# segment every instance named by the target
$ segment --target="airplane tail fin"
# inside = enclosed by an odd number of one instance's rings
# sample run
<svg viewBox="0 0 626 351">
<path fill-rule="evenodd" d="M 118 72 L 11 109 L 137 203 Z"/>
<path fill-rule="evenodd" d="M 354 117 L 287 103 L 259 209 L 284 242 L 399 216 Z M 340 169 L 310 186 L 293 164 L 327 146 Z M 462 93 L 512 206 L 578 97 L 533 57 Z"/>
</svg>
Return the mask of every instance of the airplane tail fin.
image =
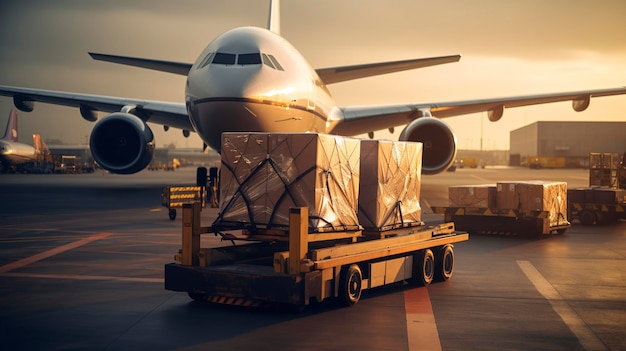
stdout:
<svg viewBox="0 0 626 351">
<path fill-rule="evenodd" d="M 36 150 L 36 153 L 45 155 L 49 155 L 50 151 L 45 143 L 42 138 L 40 134 L 33 134 L 33 144 Z"/>
<path fill-rule="evenodd" d="M 14 142 L 18 142 L 18 137 L 17 116 L 17 112 L 14 108 L 10 110 L 9 118 L 7 122 L 7 127 L 5 132 L 3 136 L 0 140 L 2 140 Z"/>
<path fill-rule="evenodd" d="M 268 22 L 267 29 L 279 35 L 280 35 L 280 0 L 270 0 L 270 6 Z"/>
</svg>

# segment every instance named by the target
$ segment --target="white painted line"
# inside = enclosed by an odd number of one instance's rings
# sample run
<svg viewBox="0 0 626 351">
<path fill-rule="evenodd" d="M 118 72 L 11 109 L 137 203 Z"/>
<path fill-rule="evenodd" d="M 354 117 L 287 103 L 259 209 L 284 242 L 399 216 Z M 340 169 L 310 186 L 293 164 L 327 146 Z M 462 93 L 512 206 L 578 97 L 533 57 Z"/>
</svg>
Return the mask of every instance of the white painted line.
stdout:
<svg viewBox="0 0 626 351">
<path fill-rule="evenodd" d="M 6 277 L 29 278 L 57 279 L 80 280 L 101 280 L 118 281 L 131 282 L 154 283 L 164 283 L 164 278 L 149 278 L 131 277 L 109 276 L 80 275 L 60 274 L 44 274 L 22 273 L 4 273 L 0 275 Z"/>
<path fill-rule="evenodd" d="M 602 350 L 609 350 L 580 317 L 563 298 L 553 286 L 541 274 L 529 261 L 517 261 L 518 265 L 535 287 L 550 303 L 555 311 L 569 328 L 576 336 L 584 349 L 589 351 Z"/>
<path fill-rule="evenodd" d="M 429 295 L 427 287 L 419 288 L 405 289 L 404 294 L 408 340 L 409 351 L 426 350 L 435 350 L 440 351 L 442 349 Z"/>
<path fill-rule="evenodd" d="M 0 274 L 8 272 L 15 269 L 23 267 L 58 254 L 84 245 L 97 240 L 103 239 L 111 235 L 111 233 L 99 233 L 83 239 L 46 251 L 40 253 L 5 265 L 0 267 Z"/>
</svg>

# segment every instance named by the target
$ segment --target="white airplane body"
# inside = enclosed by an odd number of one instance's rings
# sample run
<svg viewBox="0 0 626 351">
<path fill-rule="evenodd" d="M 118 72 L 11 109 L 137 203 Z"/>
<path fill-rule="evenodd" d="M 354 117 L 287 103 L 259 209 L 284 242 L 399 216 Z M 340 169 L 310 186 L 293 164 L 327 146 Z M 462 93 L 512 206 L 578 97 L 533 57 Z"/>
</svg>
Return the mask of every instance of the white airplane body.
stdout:
<svg viewBox="0 0 626 351">
<path fill-rule="evenodd" d="M 456 154 L 456 139 L 453 132 L 440 118 L 487 111 L 491 121 L 499 120 L 507 108 L 562 101 L 572 101 L 574 110 L 583 111 L 589 106 L 591 97 L 626 94 L 626 87 L 478 100 L 362 107 L 338 107 L 325 85 L 349 80 L 458 61 L 459 55 L 319 69 L 313 69 L 296 49 L 280 36 L 279 1 L 270 1 L 270 14 L 267 28 L 243 27 L 227 31 L 210 43 L 193 64 L 90 53 L 94 59 L 168 72 L 187 76 L 185 103 L 175 103 L 72 93 L 26 88 L 0 86 L 0 95 L 13 97 L 15 106 L 22 111 L 32 111 L 34 101 L 78 107 L 84 119 L 96 121 L 96 111 L 112 112 L 94 126 L 90 140 L 91 153 L 102 167 L 114 173 L 131 174 L 143 169 L 151 162 L 154 145 L 154 137 L 146 122 L 182 129 L 185 136 L 194 130 L 207 145 L 219 151 L 221 146 L 221 133 L 228 131 L 251 132 L 314 132 L 347 135 L 357 135 L 406 125 L 400 135 L 399 140 L 424 142 L 423 171 L 426 175 L 443 172 L 453 162 Z"/>
<path fill-rule="evenodd" d="M 4 136 L 0 140 L 0 170 L 5 171 L 12 167 L 15 168 L 19 167 L 28 163 L 37 162 L 47 150 L 41 138 L 38 134 L 33 134 L 33 140 L 35 147 L 19 142 L 18 137 L 17 112 L 13 108 L 10 112 Z"/>
</svg>

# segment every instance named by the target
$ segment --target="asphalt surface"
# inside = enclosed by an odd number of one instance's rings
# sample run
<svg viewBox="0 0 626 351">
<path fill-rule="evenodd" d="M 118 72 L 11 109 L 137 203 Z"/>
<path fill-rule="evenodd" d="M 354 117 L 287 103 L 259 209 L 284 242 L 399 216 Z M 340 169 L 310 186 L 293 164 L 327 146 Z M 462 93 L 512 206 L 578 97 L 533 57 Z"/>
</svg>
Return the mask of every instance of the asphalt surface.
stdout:
<svg viewBox="0 0 626 351">
<path fill-rule="evenodd" d="M 624 270 L 626 259 L 626 221 L 608 226 L 583 226 L 576 223 L 564 234 L 541 239 L 472 235 L 469 241 L 455 245 L 455 272 L 450 281 L 419 288 L 401 284 L 367 291 L 356 307 L 344 308 L 331 303 L 317 304 L 298 314 L 280 309 L 209 305 L 191 301 L 186 294 L 168 291 L 163 288 L 163 264 L 170 263 L 180 247 L 181 221 L 169 221 L 166 209 L 160 206 L 162 186 L 194 183 L 195 170 L 185 169 L 174 172 L 143 172 L 128 177 L 99 173 L 80 175 L 0 175 L 0 344 L 2 349 L 41 350 L 137 350 L 429 350 L 626 350 L 626 285 Z M 499 180 L 527 180 L 534 179 L 567 181 L 570 187 L 587 185 L 587 170 L 534 170 L 507 168 L 467 169 L 423 178 L 422 200 L 426 222 L 441 221 L 440 217 L 429 213 L 428 205 L 445 207 L 449 185 L 494 183 Z M 209 223 L 218 212 L 211 208 L 202 212 L 203 223 Z M 222 245 L 215 236 L 204 236 L 202 246 Z M 415 313 L 415 303 L 428 307 Z"/>
</svg>

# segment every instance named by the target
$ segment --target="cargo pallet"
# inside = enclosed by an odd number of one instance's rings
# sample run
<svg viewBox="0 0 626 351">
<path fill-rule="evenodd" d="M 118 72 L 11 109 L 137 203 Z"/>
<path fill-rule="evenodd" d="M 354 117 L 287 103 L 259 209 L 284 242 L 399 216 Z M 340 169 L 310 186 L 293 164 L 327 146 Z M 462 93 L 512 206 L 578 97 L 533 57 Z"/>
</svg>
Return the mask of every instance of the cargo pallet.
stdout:
<svg viewBox="0 0 626 351">
<path fill-rule="evenodd" d="M 486 208 L 462 207 L 432 207 L 433 212 L 444 216 L 444 221 L 453 221 L 458 229 L 472 233 L 481 234 L 507 235 L 530 236 L 541 236 L 551 234 L 563 234 L 571 225 L 565 217 L 565 214 L 559 214 L 560 217 L 557 225 L 550 225 L 549 211 L 525 211 L 508 209 Z"/>
<path fill-rule="evenodd" d="M 275 230 L 269 238 L 267 232 L 248 232 L 241 235 L 221 233 L 218 227 L 200 227 L 200 205 L 196 203 L 183 205 L 182 248 L 175 257 L 178 262 L 165 265 L 165 288 L 173 291 L 186 292 L 193 300 L 248 305 L 255 305 L 260 302 L 293 305 L 301 308 L 315 301 L 319 302 L 331 298 L 338 298 L 347 306 L 357 304 L 363 290 L 406 280 L 421 285 L 428 285 L 434 280 L 445 281 L 451 278 L 454 265 L 453 244 L 468 240 L 469 234 L 456 231 L 452 222 L 436 226 L 407 227 L 404 233 L 398 228 L 392 237 L 364 237 L 361 231 L 349 231 L 333 233 L 310 233 L 308 226 L 308 207 L 290 208 L 288 231 Z M 200 235 L 212 233 L 234 242 L 239 239 L 262 240 L 251 243 L 212 248 L 200 248 Z"/>
</svg>

